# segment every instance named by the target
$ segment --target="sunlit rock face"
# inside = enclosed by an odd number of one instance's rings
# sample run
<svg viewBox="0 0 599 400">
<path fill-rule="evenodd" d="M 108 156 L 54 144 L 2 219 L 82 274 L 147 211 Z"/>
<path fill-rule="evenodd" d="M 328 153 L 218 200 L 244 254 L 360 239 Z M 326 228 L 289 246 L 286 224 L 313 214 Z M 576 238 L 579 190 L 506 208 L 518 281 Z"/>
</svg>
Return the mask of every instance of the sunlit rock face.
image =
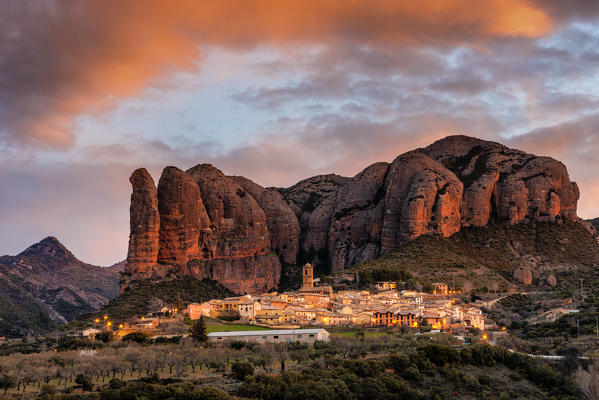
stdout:
<svg viewBox="0 0 599 400">
<path fill-rule="evenodd" d="M 130 254 L 123 281 L 125 287 L 140 279 L 166 279 L 171 276 L 182 275 L 216 280 L 235 292 L 241 293 L 268 290 L 279 284 L 281 266 L 277 256 L 270 252 L 270 242 L 265 215 L 254 198 L 233 180 L 223 175 L 220 171 L 208 164 L 201 164 L 185 172 L 175 167 L 164 168 L 157 190 L 145 190 L 142 195 L 132 196 L 131 211 L 132 226 L 137 227 L 130 241 Z M 145 238 L 155 234 L 154 215 L 157 209 L 159 216 L 159 240 L 157 249 L 146 255 L 137 237 Z M 134 193 L 140 192 L 139 185 L 134 184 Z M 157 207 L 148 207 L 148 204 L 157 204 Z M 141 218 L 146 212 L 147 219 Z"/>
<path fill-rule="evenodd" d="M 164 168 L 157 190 L 151 177 L 142 168 L 132 174 L 131 225 L 128 265 L 123 277 L 124 287 L 137 279 L 162 279 L 178 274 L 214 279 L 238 293 L 267 290 L 277 286 L 281 275 L 281 262 L 286 265 L 310 262 L 335 272 L 342 272 L 350 266 L 378 256 L 422 235 L 450 236 L 466 226 L 483 226 L 493 219 L 513 224 L 535 221 L 577 220 L 576 210 L 579 193 L 576 183 L 571 182 L 564 164 L 551 158 L 536 156 L 495 143 L 465 136 L 450 136 L 427 147 L 402 154 L 390 163 L 377 162 L 351 178 L 330 174 L 308 178 L 289 188 L 265 188 L 244 177 L 228 177 L 212 165 L 200 164 L 186 171 L 173 167 Z"/>
<path fill-rule="evenodd" d="M 464 191 L 461 209 L 462 226 L 484 226 L 492 216 L 510 223 L 527 222 L 531 220 L 542 221 L 576 220 L 577 203 L 580 196 L 576 183 L 570 181 L 566 167 L 560 162 L 551 158 L 532 155 L 519 150 L 511 149 L 498 143 L 478 139 L 466 136 L 450 136 L 435 143 L 422 150 L 423 154 L 442 164 L 457 175 L 464 184 Z"/>
<path fill-rule="evenodd" d="M 130 234 L 128 256 L 131 272 L 136 273 L 157 263 L 159 248 L 160 215 L 158 209 L 158 205 L 157 190 L 154 181 L 146 169 L 140 168 L 133 172 L 130 178 L 133 190 L 131 195 L 130 218 Z"/>
</svg>

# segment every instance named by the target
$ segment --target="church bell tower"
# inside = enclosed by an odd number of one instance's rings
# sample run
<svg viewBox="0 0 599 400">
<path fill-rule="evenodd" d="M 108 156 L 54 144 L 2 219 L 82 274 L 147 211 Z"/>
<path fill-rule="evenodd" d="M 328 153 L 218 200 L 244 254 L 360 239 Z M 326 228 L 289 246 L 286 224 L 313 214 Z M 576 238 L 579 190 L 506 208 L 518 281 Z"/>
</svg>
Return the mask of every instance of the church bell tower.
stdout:
<svg viewBox="0 0 599 400">
<path fill-rule="evenodd" d="M 302 289 L 311 288 L 313 288 L 313 268 L 310 263 L 306 263 L 302 268 Z"/>
</svg>

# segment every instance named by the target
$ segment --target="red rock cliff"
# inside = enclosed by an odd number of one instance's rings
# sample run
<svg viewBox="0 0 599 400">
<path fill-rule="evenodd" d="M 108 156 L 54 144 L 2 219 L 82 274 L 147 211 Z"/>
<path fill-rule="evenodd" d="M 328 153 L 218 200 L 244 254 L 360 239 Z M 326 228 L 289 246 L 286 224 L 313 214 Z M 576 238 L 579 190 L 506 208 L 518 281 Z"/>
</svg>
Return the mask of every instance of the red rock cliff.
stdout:
<svg viewBox="0 0 599 400">
<path fill-rule="evenodd" d="M 160 217 L 158 209 L 157 189 L 152 178 L 145 168 L 141 168 L 134 171 L 130 178 L 133 189 L 131 196 L 130 217 L 130 235 L 128 253 L 129 268 L 131 272 L 136 273 L 157 263 L 159 248 L 159 239 Z"/>
<path fill-rule="evenodd" d="M 451 236 L 463 227 L 485 225 L 492 219 L 509 223 L 524 223 L 530 220 L 556 222 L 577 219 L 576 210 L 579 193 L 576 183 L 571 182 L 564 164 L 551 158 L 536 156 L 495 143 L 465 136 L 450 136 L 427 147 L 400 155 L 390 164 L 383 162 L 373 164 L 352 178 L 335 175 L 321 175 L 306 179 L 289 188 L 267 189 L 243 177 L 228 177 L 210 164 L 201 164 L 185 172 L 173 167 L 165 168 L 156 191 L 151 177 L 142 168 L 132 174 L 133 193 L 131 199 L 131 232 L 127 270 L 124 276 L 165 277 L 172 273 L 215 279 L 236 292 L 265 290 L 276 287 L 281 275 L 281 260 L 287 265 L 308 261 L 340 273 L 348 267 L 392 250 L 401 244 L 425 234 Z"/>
</svg>

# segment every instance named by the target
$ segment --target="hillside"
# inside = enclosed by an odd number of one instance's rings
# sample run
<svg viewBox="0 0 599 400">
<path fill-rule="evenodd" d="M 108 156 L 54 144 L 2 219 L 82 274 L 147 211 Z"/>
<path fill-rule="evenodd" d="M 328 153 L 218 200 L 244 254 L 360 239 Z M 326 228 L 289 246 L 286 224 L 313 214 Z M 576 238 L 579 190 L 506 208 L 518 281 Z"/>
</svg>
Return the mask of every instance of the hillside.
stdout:
<svg viewBox="0 0 599 400">
<path fill-rule="evenodd" d="M 595 229 L 599 232 L 599 218 L 593 218 L 595 219 L 586 220 L 591 223 Z"/>
<path fill-rule="evenodd" d="M 96 310 L 106 304 L 119 293 L 119 275 L 122 265 L 106 268 L 90 265 L 79 260 L 54 237 L 48 237 L 28 248 L 16 256 L 0 256 L 0 301 L 4 304 L 0 308 L 0 336 L 12 337 L 47 332 L 61 323 L 71 320 L 79 315 Z"/>
<path fill-rule="evenodd" d="M 184 278 L 170 280 L 158 282 L 144 281 L 134 288 L 127 290 L 96 312 L 80 316 L 69 327 L 87 324 L 95 318 L 105 315 L 109 315 L 111 319 L 118 321 L 124 321 L 131 317 L 143 315 L 152 312 L 156 312 L 166 305 L 176 305 L 179 301 L 183 307 L 192 302 L 200 303 L 215 298 L 223 298 L 234 294 L 217 282 L 206 279 L 200 280 Z"/>
<path fill-rule="evenodd" d="M 388 254 L 355 266 L 351 269 L 359 272 L 361 285 L 367 285 L 379 280 L 410 280 L 421 283 L 441 281 L 451 284 L 455 281 L 456 287 L 460 289 L 465 281 L 469 281 L 474 288 L 503 289 L 518 286 L 527 286 L 513 277 L 515 269 L 529 269 L 533 277 L 531 286 L 540 287 L 551 287 L 547 280 L 551 274 L 556 278 L 556 288 L 578 283 L 580 278 L 595 275 L 594 269 L 599 265 L 599 246 L 593 234 L 580 223 L 567 221 L 562 223 L 534 223 L 513 225 L 495 222 L 482 227 L 468 227 L 448 238 L 436 236 L 422 236 L 411 242 L 403 245 Z"/>
</svg>

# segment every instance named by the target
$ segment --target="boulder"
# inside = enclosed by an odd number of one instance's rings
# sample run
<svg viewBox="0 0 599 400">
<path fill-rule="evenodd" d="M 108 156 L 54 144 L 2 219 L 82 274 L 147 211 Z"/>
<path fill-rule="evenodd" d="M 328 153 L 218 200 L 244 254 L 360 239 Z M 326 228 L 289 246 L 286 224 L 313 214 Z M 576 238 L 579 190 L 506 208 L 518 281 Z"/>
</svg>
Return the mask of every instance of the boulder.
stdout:
<svg viewBox="0 0 599 400">
<path fill-rule="evenodd" d="M 528 285 L 532 284 L 532 281 L 533 277 L 531 269 L 527 267 L 517 267 L 513 272 L 513 278 L 517 281 L 523 284 Z"/>
</svg>

